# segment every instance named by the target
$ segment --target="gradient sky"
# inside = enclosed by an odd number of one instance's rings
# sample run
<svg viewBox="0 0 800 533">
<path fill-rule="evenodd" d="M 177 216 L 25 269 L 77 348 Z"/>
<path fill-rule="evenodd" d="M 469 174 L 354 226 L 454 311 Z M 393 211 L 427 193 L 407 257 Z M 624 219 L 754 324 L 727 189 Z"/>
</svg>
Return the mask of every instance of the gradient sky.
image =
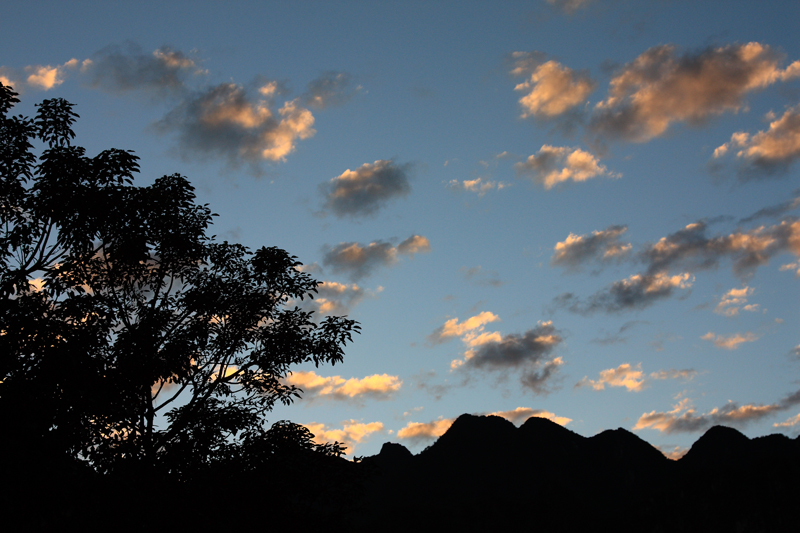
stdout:
<svg viewBox="0 0 800 533">
<path fill-rule="evenodd" d="M 134 150 L 140 158 L 142 186 L 165 174 L 182 173 L 197 187 L 198 199 L 219 214 L 212 229 L 219 239 L 285 248 L 324 284 L 311 307 L 320 313 L 347 314 L 363 326 L 340 366 L 298 368 L 288 380 L 306 390 L 302 400 L 268 414 L 269 423 L 285 418 L 309 426 L 319 439 L 347 441 L 351 455 L 373 455 L 388 439 L 420 452 L 461 413 L 499 413 L 517 423 L 534 414 L 548 417 L 585 436 L 622 426 L 669 454 L 679 454 L 715 423 L 733 426 L 751 437 L 779 432 L 795 436 L 800 428 L 800 53 L 798 1 L 533 0 L 525 2 L 15 2 L 4 7 L 0 27 L 0 80 L 22 94 L 15 112 L 30 115 L 44 98 L 62 97 L 77 105 L 76 141 L 90 156 L 110 147 Z"/>
</svg>

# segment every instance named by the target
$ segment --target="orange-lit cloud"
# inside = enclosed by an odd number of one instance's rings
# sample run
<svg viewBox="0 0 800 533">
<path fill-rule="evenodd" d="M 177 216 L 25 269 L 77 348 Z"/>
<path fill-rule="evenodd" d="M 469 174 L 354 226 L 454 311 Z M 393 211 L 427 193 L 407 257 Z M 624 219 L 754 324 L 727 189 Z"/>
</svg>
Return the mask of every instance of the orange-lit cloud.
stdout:
<svg viewBox="0 0 800 533">
<path fill-rule="evenodd" d="M 712 332 L 708 332 L 700 338 L 704 340 L 712 341 L 716 347 L 729 350 L 735 350 L 743 343 L 756 341 L 760 337 L 748 331 L 744 334 L 736 333 L 728 336 L 720 335 L 716 335 Z"/>
<path fill-rule="evenodd" d="M 581 182 L 600 176 L 619 178 L 621 174 L 610 172 L 594 155 L 579 148 L 559 147 L 543 145 L 537 154 L 530 155 L 526 161 L 514 164 L 517 174 L 527 176 L 535 182 L 541 185 L 547 190 L 551 189 L 557 185 L 568 181 Z"/>
<path fill-rule="evenodd" d="M 718 159 L 735 150 L 735 157 L 741 165 L 742 177 L 748 177 L 758 171 L 769 174 L 778 171 L 785 171 L 791 163 L 800 158 L 800 104 L 784 112 L 782 116 L 770 122 L 769 129 L 752 135 L 745 132 L 737 132 L 732 135 L 730 141 L 716 148 L 713 154 L 713 159 Z"/>
<path fill-rule="evenodd" d="M 665 133 L 671 124 L 677 122 L 700 124 L 712 116 L 742 109 L 746 95 L 780 81 L 785 81 L 800 76 L 800 61 L 796 61 L 784 69 L 780 68 L 780 55 L 768 46 L 753 42 L 707 49 L 677 57 L 674 46 L 662 45 L 649 49 L 619 71 L 611 80 L 607 98 L 596 105 L 591 126 L 596 133 L 618 137 L 637 142 L 643 142 Z"/>
<path fill-rule="evenodd" d="M 361 397 L 369 397 L 373 399 L 382 400 L 390 398 L 392 394 L 400 389 L 403 382 L 399 377 L 386 374 L 376 374 L 362 378 L 353 378 L 345 379 L 340 376 L 322 377 L 311 371 L 299 371 L 292 373 L 284 380 L 286 384 L 295 386 L 303 390 L 306 395 L 313 397 L 327 397 L 338 400 L 348 400 Z"/>
<path fill-rule="evenodd" d="M 349 455 L 353 453 L 359 443 L 367 439 L 373 434 L 382 431 L 384 427 L 383 423 L 379 422 L 363 423 L 352 419 L 343 423 L 343 427 L 339 429 L 328 428 L 325 424 L 317 423 L 303 424 L 314 436 L 314 441 L 320 444 L 328 442 L 337 442 L 345 444 L 345 453 Z"/>
<path fill-rule="evenodd" d="M 621 235 L 627 231 L 627 226 L 611 226 L 604 230 L 595 231 L 587 235 L 570 234 L 565 241 L 557 243 L 554 248 L 554 254 L 551 259 L 551 265 L 565 267 L 569 270 L 577 270 L 584 264 L 590 261 L 608 262 L 613 261 L 617 262 L 628 256 L 632 248 L 632 244 L 618 242 Z"/>
<path fill-rule="evenodd" d="M 798 414 L 792 417 L 791 417 L 785 421 L 780 423 L 774 423 L 773 426 L 776 427 L 793 427 L 800 424 L 800 414 Z"/>
<path fill-rule="evenodd" d="M 517 407 L 516 409 L 507 411 L 498 411 L 489 413 L 489 415 L 499 416 L 508 420 L 517 425 L 524 423 L 528 418 L 535 417 L 546 418 L 562 426 L 566 426 L 572 419 L 566 417 L 558 416 L 551 412 L 544 410 L 528 408 L 529 407 Z"/>
<path fill-rule="evenodd" d="M 725 316 L 737 316 L 740 310 L 750 311 L 754 311 L 758 310 L 759 305 L 746 305 L 748 296 L 752 295 L 754 289 L 746 286 L 739 289 L 734 288 L 723 295 L 715 309 L 715 313 Z"/>
<path fill-rule="evenodd" d="M 539 118 L 551 118 L 561 115 L 586 102 L 586 98 L 594 91 L 595 83 L 586 75 L 577 73 L 555 61 L 551 60 L 537 66 L 532 73 L 529 79 L 517 85 L 514 90 L 524 93 L 519 102 L 523 110 L 522 118 L 533 116 Z"/>
<path fill-rule="evenodd" d="M 412 256 L 417 253 L 425 253 L 431 251 L 430 242 L 426 237 L 418 235 L 412 235 L 395 247 L 391 243 L 383 241 L 375 241 L 366 245 L 354 242 L 344 242 L 332 247 L 327 246 L 323 248 L 323 263 L 326 267 L 330 267 L 334 272 L 346 274 L 353 280 L 357 280 L 369 275 L 377 268 L 381 266 L 392 266 L 398 261 L 398 254 Z"/>
<path fill-rule="evenodd" d="M 652 275 L 638 274 L 613 283 L 605 289 L 595 294 L 583 301 L 571 293 L 565 293 L 557 297 L 554 301 L 555 305 L 566 308 L 572 312 L 585 315 L 590 315 L 597 312 L 615 313 L 645 308 L 660 300 L 670 297 L 676 289 L 686 289 L 692 286 L 694 279 L 689 273 L 676 274 L 671 276 L 663 271 Z"/>
<path fill-rule="evenodd" d="M 579 387 L 587 386 L 597 390 L 604 390 L 606 386 L 613 387 L 623 387 L 630 391 L 638 392 L 646 388 L 650 380 L 683 379 L 691 380 L 698 374 L 694 369 L 668 370 L 662 370 L 645 375 L 641 368 L 641 364 L 638 364 L 634 367 L 627 363 L 619 365 L 617 368 L 608 369 L 600 371 L 599 379 L 591 380 L 585 377 L 574 386 Z"/>
<path fill-rule="evenodd" d="M 606 385 L 613 387 L 624 387 L 628 390 L 637 392 L 642 390 L 645 384 L 645 379 L 639 363 L 634 367 L 627 363 L 619 365 L 616 369 L 601 370 L 600 377 L 596 380 L 591 380 L 586 377 L 575 385 L 578 386 L 587 386 L 591 387 L 595 390 L 603 390 Z"/>
<path fill-rule="evenodd" d="M 397 432 L 397 437 L 404 440 L 410 441 L 414 444 L 418 444 L 424 442 L 433 440 L 444 434 L 450 427 L 455 419 L 446 419 L 440 418 L 437 420 L 425 423 L 411 422 Z"/>
<path fill-rule="evenodd" d="M 449 319 L 444 324 L 432 332 L 428 337 L 429 342 L 436 344 L 440 343 L 455 337 L 460 337 L 465 335 L 469 335 L 473 338 L 477 336 L 477 332 L 482 332 L 486 324 L 501 320 L 498 316 L 488 311 L 484 311 L 459 324 L 458 318 Z"/>
<path fill-rule="evenodd" d="M 354 171 L 348 169 L 340 175 L 333 178 L 329 181 L 320 185 L 320 189 L 325 197 L 324 209 L 328 209 L 339 217 L 349 216 L 353 217 L 371 215 L 387 205 L 391 199 L 407 196 L 411 192 L 411 188 L 408 178 L 410 164 L 398 165 L 392 160 L 379 160 L 372 163 L 365 163 Z"/>
</svg>

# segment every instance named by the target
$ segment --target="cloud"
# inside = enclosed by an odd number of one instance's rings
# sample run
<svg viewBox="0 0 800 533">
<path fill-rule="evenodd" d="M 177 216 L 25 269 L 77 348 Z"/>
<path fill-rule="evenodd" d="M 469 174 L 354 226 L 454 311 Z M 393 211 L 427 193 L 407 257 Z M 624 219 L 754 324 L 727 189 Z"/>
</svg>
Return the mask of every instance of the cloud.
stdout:
<svg viewBox="0 0 800 533">
<path fill-rule="evenodd" d="M 726 155 L 729 151 L 736 150 L 735 155 L 741 178 L 747 178 L 765 174 L 770 175 L 778 173 L 784 173 L 794 161 L 800 159 L 800 104 L 788 110 L 778 119 L 771 122 L 768 130 L 751 135 L 745 132 L 737 132 L 732 135 L 730 141 L 716 148 L 713 154 L 713 159 L 718 159 Z"/>
<path fill-rule="evenodd" d="M 332 248 L 328 246 L 323 248 L 323 265 L 331 267 L 334 272 L 347 274 L 355 280 L 368 276 L 377 268 L 381 266 L 391 266 L 396 263 L 398 254 L 408 255 L 412 256 L 416 253 L 427 253 L 430 249 L 430 244 L 427 238 L 417 235 L 413 235 L 407 239 L 401 242 L 396 248 L 387 242 L 381 241 L 372 242 L 367 245 L 353 242 L 347 242 L 341 243 Z"/>
<path fill-rule="evenodd" d="M 781 423 L 774 423 L 772 427 L 793 427 L 800 424 L 800 413 L 794 416 Z"/>
<path fill-rule="evenodd" d="M 574 295 L 570 293 L 565 293 L 555 298 L 554 302 L 557 306 L 565 307 L 571 312 L 586 315 L 590 315 L 596 312 L 615 313 L 643 309 L 652 305 L 658 301 L 672 296 L 676 289 L 686 289 L 692 286 L 694 279 L 688 272 L 671 276 L 663 272 L 653 274 L 637 274 L 616 282 L 582 302 Z"/>
<path fill-rule="evenodd" d="M 362 88 L 360 86 L 352 87 L 353 80 L 351 75 L 345 72 L 329 71 L 324 73 L 318 78 L 308 83 L 307 91 L 303 96 L 303 100 L 305 105 L 319 109 L 322 109 L 344 105 L 348 101 Z"/>
<path fill-rule="evenodd" d="M 562 11 L 567 14 L 572 14 L 579 10 L 585 8 L 595 0 L 547 0 L 548 4 Z"/>
<path fill-rule="evenodd" d="M 577 73 L 555 61 L 550 60 L 536 66 L 531 74 L 530 79 L 516 85 L 515 90 L 524 93 L 519 102 L 523 110 L 521 117 L 526 118 L 531 116 L 541 119 L 547 119 L 559 116 L 584 103 L 586 99 L 595 89 L 595 84 L 586 74 Z M 515 66 L 511 73 L 520 71 L 521 66 Z"/>
<path fill-rule="evenodd" d="M 516 409 L 507 411 L 498 411 L 489 413 L 489 416 L 499 416 L 508 420 L 517 425 L 524 422 L 528 419 L 532 417 L 546 418 L 562 426 L 566 426 L 572 419 L 555 415 L 554 413 L 545 410 L 528 408 L 529 407 L 517 407 Z"/>
<path fill-rule="evenodd" d="M 628 391 L 639 392 L 645 388 L 650 380 L 681 379 L 689 380 L 694 378 L 698 372 L 693 369 L 685 369 L 679 370 L 673 369 L 654 372 L 646 376 L 641 369 L 641 364 L 638 364 L 634 367 L 626 363 L 620 365 L 615 369 L 611 369 L 601 370 L 598 380 L 591 380 L 585 377 L 579 382 L 574 387 L 590 387 L 596 390 L 604 390 L 606 386 L 613 387 L 625 387 Z"/>
<path fill-rule="evenodd" d="M 287 101 L 276 111 L 271 108 L 276 86 L 274 81 L 261 86 L 256 97 L 241 86 L 233 83 L 223 83 L 192 94 L 157 123 L 157 130 L 178 132 L 178 148 L 185 157 L 207 156 L 212 154 L 224 157 L 233 168 L 247 162 L 255 171 L 260 163 L 284 161 L 289 154 L 295 150 L 297 141 L 309 138 L 317 132 L 313 128 L 315 119 L 310 111 L 299 105 L 299 99 Z"/>
<path fill-rule="evenodd" d="M 715 408 L 707 413 L 699 414 L 689 405 L 689 400 L 685 399 L 674 406 L 673 410 L 666 412 L 656 412 L 644 413 L 638 420 L 633 430 L 649 428 L 658 430 L 664 433 L 693 432 L 704 431 L 715 425 L 722 425 L 742 427 L 753 421 L 757 421 L 781 411 L 787 410 L 800 403 L 800 390 L 785 397 L 776 403 L 765 405 L 747 404 L 743 405 L 730 401 L 721 408 Z"/>
<path fill-rule="evenodd" d="M 426 237 L 418 235 L 413 235 L 401 242 L 397 247 L 397 251 L 401 254 L 413 256 L 414 254 L 421 253 L 428 253 L 430 250 L 430 242 Z"/>
<path fill-rule="evenodd" d="M 537 154 L 530 155 L 526 161 L 517 163 L 514 166 L 518 175 L 525 175 L 548 190 L 561 183 L 569 181 L 582 182 L 600 176 L 619 178 L 621 174 L 609 172 L 605 166 L 601 165 L 596 157 L 589 153 L 578 148 L 558 147 L 543 145 Z"/>
<path fill-rule="evenodd" d="M 365 163 L 355 171 L 347 170 L 340 175 L 320 185 L 320 189 L 325 197 L 324 208 L 329 209 L 338 217 L 348 216 L 353 217 L 371 215 L 387 205 L 391 199 L 406 196 L 410 193 L 411 187 L 408 180 L 410 164 L 400 165 L 395 164 L 393 160 L 378 160 L 371 164 Z"/>
<path fill-rule="evenodd" d="M 685 448 L 677 446 L 671 449 L 661 446 L 655 446 L 663 455 L 669 459 L 677 461 L 681 458 L 688 452 L 690 448 Z"/>
<path fill-rule="evenodd" d="M 328 428 L 325 424 L 317 423 L 303 424 L 314 436 L 314 441 L 321 444 L 327 442 L 339 442 L 346 445 L 345 453 L 349 455 L 353 453 L 358 443 L 368 438 L 374 433 L 383 431 L 384 425 L 380 422 L 362 423 L 352 419 L 344 422 L 342 429 L 334 429 Z"/>
<path fill-rule="evenodd" d="M 693 125 L 702 124 L 710 117 L 728 111 L 739 111 L 744 105 L 744 98 L 748 93 L 765 88 L 771 84 L 800 76 L 800 61 L 796 61 L 784 70 L 779 67 L 781 58 L 777 52 L 765 45 L 753 42 L 707 49 L 678 56 L 671 44 L 653 47 L 622 68 L 611 80 L 607 98 L 596 105 L 590 125 L 596 134 L 615 137 L 637 142 L 643 142 L 664 134 L 672 123 L 683 122 Z"/>
<path fill-rule="evenodd" d="M 447 186 L 454 191 L 463 191 L 477 193 L 478 197 L 482 197 L 489 191 L 493 189 L 499 190 L 508 187 L 510 184 L 488 180 L 490 181 L 485 181 L 480 177 L 473 180 L 465 180 L 461 181 L 457 180 L 451 180 Z"/>
<path fill-rule="evenodd" d="M 48 90 L 62 84 L 69 70 L 74 70 L 78 67 L 80 63 L 77 59 L 73 58 L 62 65 L 53 67 L 51 66 L 44 66 L 38 65 L 25 67 L 25 71 L 27 75 L 26 82 L 29 86 L 44 90 Z"/>
<path fill-rule="evenodd" d="M 740 225 L 746 223 L 763 218 L 775 218 L 793 210 L 800 206 L 800 195 L 792 200 L 779 203 L 775 205 L 766 207 L 747 217 L 739 220 Z M 796 194 L 800 193 L 800 191 L 795 191 Z"/>
<path fill-rule="evenodd" d="M 170 93 L 182 92 L 186 89 L 185 80 L 189 74 L 199 74 L 203 72 L 194 61 L 181 52 L 165 46 L 155 50 L 152 54 L 144 53 L 138 46 L 128 43 L 125 47 L 109 46 L 94 54 L 90 60 L 84 62 L 82 69 L 90 86 L 112 93 L 121 93 L 135 91 L 148 91 L 159 96 L 165 96 Z"/>
<path fill-rule="evenodd" d="M 555 252 L 551 259 L 551 265 L 565 267 L 570 271 L 577 271 L 585 263 L 591 261 L 598 261 L 602 263 L 613 261 L 620 261 L 629 255 L 632 248 L 631 244 L 623 244 L 619 242 L 620 236 L 627 231 L 627 226 L 611 226 L 604 230 L 595 231 L 588 235 L 582 235 L 570 234 L 565 241 L 557 243 L 554 248 Z"/>
<path fill-rule="evenodd" d="M 720 335 L 716 335 L 712 332 L 709 332 L 700 338 L 704 340 L 712 341 L 716 347 L 729 350 L 735 350 L 742 344 L 746 342 L 755 342 L 760 337 L 750 332 L 743 334 L 738 333 L 726 336 Z"/>
<path fill-rule="evenodd" d="M 800 278 L 800 261 L 797 261 L 799 262 L 795 262 L 786 264 L 780 266 L 779 270 L 782 271 L 795 270 L 795 275 Z"/>
<path fill-rule="evenodd" d="M 707 224 L 703 221 L 695 222 L 647 247 L 641 252 L 640 257 L 648 266 L 648 272 L 659 272 L 676 266 L 691 272 L 717 267 L 721 258 L 730 257 L 733 261 L 733 272 L 741 278 L 751 275 L 758 266 L 767 264 L 770 258 L 784 252 L 790 252 L 800 256 L 800 220 L 786 219 L 779 224 L 771 226 L 763 226 L 747 231 L 737 231 L 727 235 L 712 237 L 706 236 Z"/>
<path fill-rule="evenodd" d="M 624 387 L 628 390 L 638 392 L 644 388 L 645 379 L 639 363 L 635 368 L 628 363 L 619 365 L 616 369 L 601 370 L 599 379 L 595 380 L 591 380 L 586 377 L 576 384 L 576 387 L 588 386 L 596 390 L 604 390 L 606 385 L 613 387 Z"/>
<path fill-rule="evenodd" d="M 552 351 L 564 340 L 557 333 L 552 322 L 541 322 L 535 327 L 520 334 L 501 335 L 497 332 L 477 334 L 471 331 L 463 335 L 462 339 L 468 348 L 464 354 L 464 358 L 451 361 L 451 369 L 480 370 L 507 372 L 511 370 L 519 370 L 522 385 L 536 394 L 545 394 L 549 392 L 548 386 L 563 363 L 561 357 L 551 358 Z"/>
<path fill-rule="evenodd" d="M 467 319 L 466 321 L 459 323 L 458 318 L 449 319 L 444 324 L 432 332 L 428 337 L 428 341 L 433 344 L 439 344 L 456 337 L 464 337 L 469 339 L 473 339 L 477 336 L 477 332 L 482 332 L 486 324 L 501 320 L 498 316 L 490 312 L 486 311 Z"/>
<path fill-rule="evenodd" d="M 362 397 L 368 397 L 374 400 L 383 400 L 388 399 L 401 388 L 403 382 L 399 377 L 386 374 L 376 374 L 362 378 L 353 378 L 345 379 L 340 376 L 322 377 L 311 371 L 299 371 L 291 373 L 284 381 L 289 385 L 293 385 L 299 388 L 312 397 L 324 397 L 336 400 L 350 400 Z"/>
<path fill-rule="evenodd" d="M 320 316 L 327 316 L 331 315 L 340 316 L 349 314 L 351 310 L 367 297 L 374 298 L 384 289 L 379 286 L 376 290 L 366 289 L 354 283 L 350 284 L 331 281 L 324 281 L 317 287 L 317 293 L 313 299 L 309 298 L 300 301 L 292 300 L 286 305 L 295 305 L 307 311 L 313 311 Z"/>
<path fill-rule="evenodd" d="M 445 419 L 441 417 L 437 420 L 425 423 L 411 422 L 397 432 L 397 437 L 404 440 L 410 441 L 414 444 L 418 444 L 431 441 L 443 435 L 450 427 L 455 419 Z"/>
<path fill-rule="evenodd" d="M 464 275 L 467 281 L 478 286 L 486 286 L 497 287 L 501 286 L 505 283 L 500 280 L 498 272 L 494 270 L 484 270 L 479 264 L 479 266 L 467 268 L 463 266 L 460 270 Z"/>
<path fill-rule="evenodd" d="M 716 313 L 725 316 L 737 316 L 741 308 L 747 311 L 754 311 L 758 310 L 759 305 L 746 305 L 748 296 L 752 295 L 755 289 L 745 286 L 739 289 L 734 288 L 730 290 L 721 297 L 719 302 L 714 311 Z"/>
</svg>

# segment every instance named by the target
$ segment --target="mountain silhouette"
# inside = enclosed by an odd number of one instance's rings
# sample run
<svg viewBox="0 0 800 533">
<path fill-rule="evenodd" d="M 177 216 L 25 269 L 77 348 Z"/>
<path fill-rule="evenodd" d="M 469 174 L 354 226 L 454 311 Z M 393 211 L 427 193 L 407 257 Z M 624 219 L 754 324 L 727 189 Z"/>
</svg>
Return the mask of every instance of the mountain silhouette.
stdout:
<svg viewBox="0 0 800 533">
<path fill-rule="evenodd" d="M 800 440 L 778 435 L 750 439 L 733 428 L 716 426 L 708 430 L 680 460 L 672 460 L 645 441 L 625 429 L 606 430 L 588 439 L 545 418 L 530 418 L 518 428 L 501 417 L 464 414 L 455 420 L 449 430 L 423 451 L 414 456 L 401 444 L 387 443 L 376 456 L 364 458 L 357 466 L 364 472 L 364 492 L 359 514 L 354 517 L 353 529 L 366 529 L 380 522 L 382 530 L 397 531 L 424 524 L 424 531 L 442 528 L 472 531 L 506 529 L 537 531 L 573 531 L 596 530 L 668 532 L 675 531 L 797 531 L 797 521 L 793 514 L 800 491 L 797 481 L 800 473 Z"/>
</svg>

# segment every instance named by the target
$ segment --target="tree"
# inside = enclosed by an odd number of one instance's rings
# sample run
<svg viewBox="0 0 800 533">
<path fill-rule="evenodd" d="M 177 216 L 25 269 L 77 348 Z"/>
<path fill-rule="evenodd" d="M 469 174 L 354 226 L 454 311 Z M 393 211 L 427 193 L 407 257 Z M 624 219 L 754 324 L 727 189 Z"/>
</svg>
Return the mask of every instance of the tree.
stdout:
<svg viewBox="0 0 800 533">
<path fill-rule="evenodd" d="M 110 149 L 88 158 L 83 148 L 73 145 L 74 106 L 62 99 L 43 100 L 34 119 L 8 116 L 19 95 L 0 83 L 0 408 L 6 441 L 60 452 L 87 461 L 99 471 L 111 471 L 129 464 L 161 468 L 185 477 L 240 455 L 243 449 L 274 449 L 256 444 L 296 434 L 298 447 L 314 448 L 308 434 L 295 425 L 280 424 L 271 432 L 264 427 L 264 414 L 278 402 L 291 403 L 302 391 L 281 381 L 293 365 L 312 361 L 316 364 L 342 362 L 343 348 L 360 326 L 345 317 L 326 317 L 320 324 L 290 302 L 313 296 L 319 283 L 297 268 L 302 264 L 282 249 L 267 246 L 254 251 L 206 235 L 214 216 L 207 205 L 196 205 L 193 186 L 179 174 L 162 177 L 146 188 L 133 185 L 139 159 L 130 151 Z M 340 446 L 319 446 L 320 451 L 340 456 Z M 31 143 L 39 141 L 45 146 L 38 158 Z"/>
</svg>

